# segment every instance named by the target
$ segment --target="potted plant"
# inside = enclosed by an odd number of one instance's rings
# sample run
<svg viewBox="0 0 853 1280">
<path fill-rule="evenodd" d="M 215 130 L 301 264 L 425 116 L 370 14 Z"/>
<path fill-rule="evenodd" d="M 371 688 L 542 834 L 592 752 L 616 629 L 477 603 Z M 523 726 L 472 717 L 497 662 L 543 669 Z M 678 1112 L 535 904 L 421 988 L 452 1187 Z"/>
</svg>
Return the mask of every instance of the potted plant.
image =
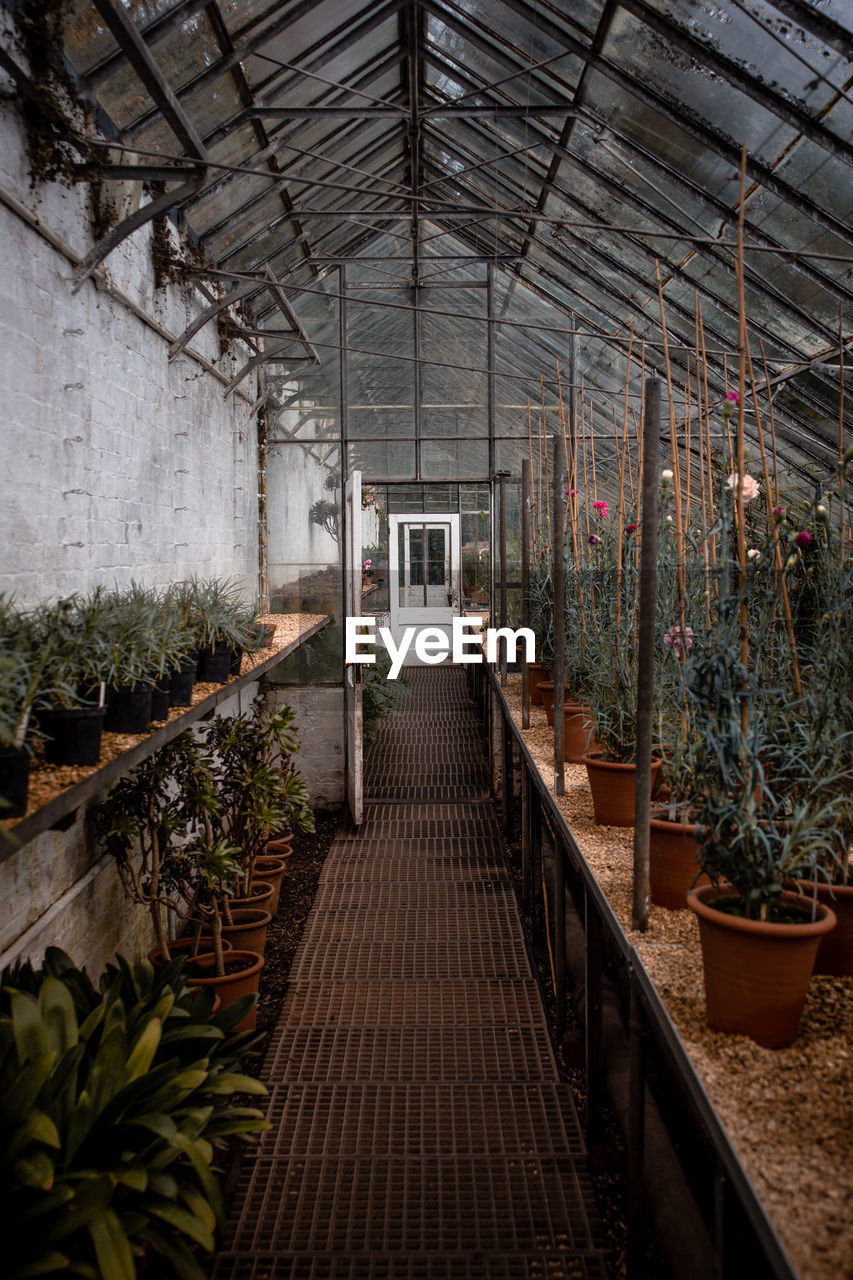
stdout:
<svg viewBox="0 0 853 1280">
<path fill-rule="evenodd" d="M 255 1035 L 228 1035 L 248 1004 L 211 1016 L 212 999 L 190 988 L 179 963 L 157 974 L 146 963 L 133 968 L 121 957 L 101 975 L 97 986 L 60 951 L 50 948 L 39 971 L 27 963 L 5 974 L 0 992 L 0 1131 L 5 1212 L 4 1274 L 10 1276 L 73 1274 L 137 1280 L 148 1256 L 189 1280 L 203 1280 L 196 1249 L 213 1252 L 213 1230 L 224 1227 L 224 1202 L 216 1167 L 227 1153 L 228 1134 L 252 1135 L 269 1127 L 258 1110 L 245 1104 L 239 1095 L 264 1096 L 265 1086 L 245 1072 L 245 1057 L 258 1043 Z"/>
<path fill-rule="evenodd" d="M 0 596 L 0 821 L 22 816 L 27 811 L 31 746 L 33 736 L 32 713 L 39 696 L 45 693 L 44 685 L 50 661 L 50 645 L 37 645 L 34 625 L 29 616 L 15 609 L 11 602 Z"/>
<path fill-rule="evenodd" d="M 781 1047 L 795 1038 L 818 946 L 836 922 L 828 907 L 796 891 L 796 879 L 806 868 L 812 872 L 837 851 L 839 795 L 797 795 L 804 780 L 803 757 L 796 735 L 779 732 L 779 706 L 791 700 L 785 677 L 790 673 L 800 687 L 797 651 L 788 649 L 782 609 L 759 607 L 763 589 L 785 591 L 776 560 L 767 587 L 750 575 L 742 519 L 745 495 L 758 492 L 746 472 L 734 476 L 723 496 L 720 525 L 721 572 L 713 616 L 713 644 L 692 649 L 687 680 L 692 714 L 702 741 L 698 754 L 704 793 L 696 820 L 700 865 L 711 884 L 691 890 L 687 902 L 699 918 L 709 1024 L 713 1029 L 747 1034 L 766 1047 Z"/>
<path fill-rule="evenodd" d="M 187 604 L 199 638 L 199 651 L 197 677 L 200 682 L 223 683 L 227 681 L 234 651 L 244 646 L 251 632 L 251 624 L 237 586 L 233 581 L 213 579 L 202 580 L 194 578 L 182 585 L 181 593 Z"/>
<path fill-rule="evenodd" d="M 36 650 L 49 655 L 46 671 L 48 687 L 42 690 L 36 702 L 39 727 L 45 738 L 45 757 L 49 763 L 57 765 L 97 765 L 100 759 L 102 730 L 106 707 L 106 677 L 108 661 L 101 623 L 104 593 L 97 591 L 84 599 L 75 596 L 63 598 L 51 605 L 39 606 L 31 614 Z"/>
</svg>

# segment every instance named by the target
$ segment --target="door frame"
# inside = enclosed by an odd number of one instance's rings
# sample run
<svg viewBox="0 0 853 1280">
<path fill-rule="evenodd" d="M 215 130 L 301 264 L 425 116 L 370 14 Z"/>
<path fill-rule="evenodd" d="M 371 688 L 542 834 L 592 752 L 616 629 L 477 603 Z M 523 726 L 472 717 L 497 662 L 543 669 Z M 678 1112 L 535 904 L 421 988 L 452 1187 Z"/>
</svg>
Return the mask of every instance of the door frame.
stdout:
<svg viewBox="0 0 853 1280">
<path fill-rule="evenodd" d="M 461 518 L 459 513 L 408 512 L 388 514 L 388 560 L 390 623 L 393 636 L 399 640 L 399 630 L 406 626 L 452 626 L 452 617 L 460 615 L 462 610 L 461 571 Z M 406 525 L 416 525 L 425 528 L 433 527 L 450 528 L 450 585 L 451 601 L 443 610 L 439 606 L 411 607 L 401 608 L 399 602 L 399 580 L 401 569 L 399 561 L 399 528 Z"/>
</svg>

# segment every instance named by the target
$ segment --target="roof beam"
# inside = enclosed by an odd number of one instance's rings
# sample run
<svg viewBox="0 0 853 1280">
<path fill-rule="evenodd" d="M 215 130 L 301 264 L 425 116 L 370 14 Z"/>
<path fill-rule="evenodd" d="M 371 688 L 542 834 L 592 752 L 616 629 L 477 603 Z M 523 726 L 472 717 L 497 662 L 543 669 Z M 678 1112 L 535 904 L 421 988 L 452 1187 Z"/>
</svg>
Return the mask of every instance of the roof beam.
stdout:
<svg viewBox="0 0 853 1280">
<path fill-rule="evenodd" d="M 814 7 L 813 3 L 806 3 L 806 0 L 770 0 L 771 6 L 821 42 L 834 49 L 848 60 L 853 61 L 853 37 L 850 32 Z M 756 21 L 761 24 L 756 16 Z"/>
<path fill-rule="evenodd" d="M 134 70 L 187 155 L 203 161 L 207 160 L 207 152 L 200 138 L 124 6 L 117 0 L 93 0 L 106 25 L 125 53 Z"/>
</svg>

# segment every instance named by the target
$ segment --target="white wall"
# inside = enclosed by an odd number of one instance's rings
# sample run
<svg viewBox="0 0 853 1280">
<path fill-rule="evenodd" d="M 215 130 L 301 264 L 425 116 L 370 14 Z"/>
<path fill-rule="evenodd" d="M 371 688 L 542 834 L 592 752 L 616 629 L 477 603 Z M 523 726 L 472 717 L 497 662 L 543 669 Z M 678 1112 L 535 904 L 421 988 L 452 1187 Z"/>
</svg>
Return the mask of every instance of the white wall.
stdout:
<svg viewBox="0 0 853 1280">
<path fill-rule="evenodd" d="M 85 189 L 46 184 L 31 190 L 17 113 L 5 100 L 0 118 L 0 588 L 22 605 L 104 583 L 163 585 L 191 574 L 237 577 L 251 599 L 258 588 L 257 427 L 248 410 L 258 391 L 254 377 L 246 380 L 243 394 L 223 400 L 224 384 L 247 355 L 220 357 L 216 329 L 203 329 L 191 344 L 197 355 L 168 362 L 169 342 L 205 302 L 198 293 L 188 299 L 177 287 L 155 291 L 149 227 L 140 229 L 107 259 L 99 287 L 89 281 L 72 293 L 73 263 L 92 246 Z M 0 863 L 0 966 L 21 955 L 39 959 L 48 944 L 61 945 L 94 973 L 118 948 L 132 957 L 151 946 L 147 914 L 126 901 L 111 862 L 101 859 L 81 812 L 70 830 L 48 832 Z M 0 75 L 0 94 L 9 87 Z"/>
<path fill-rule="evenodd" d="M 255 378 L 246 379 L 244 394 L 223 400 L 223 382 L 187 355 L 168 363 L 168 334 L 178 335 L 204 302 L 198 293 L 188 302 L 177 287 L 155 291 L 148 226 L 140 229 L 105 261 L 109 279 L 135 306 L 131 307 L 89 281 L 72 294 L 72 262 L 3 201 L 0 192 L 0 265 L 4 299 L 0 318 L 0 591 L 13 592 L 21 605 L 102 583 L 125 585 L 132 579 L 161 585 L 194 573 L 238 578 L 251 598 L 257 593 L 258 549 L 257 496 L 257 429 L 248 404 L 257 395 Z M 44 184 L 31 191 L 23 158 L 21 130 L 15 113 L 7 107 L 0 121 L 0 187 L 36 215 L 49 237 L 59 237 L 72 253 L 84 254 L 92 245 L 85 188 Z M 238 365 L 230 355 L 220 359 L 215 324 L 197 334 L 192 347 L 229 378 Z M 133 308 L 140 308 L 152 321 L 150 325 Z"/>
</svg>

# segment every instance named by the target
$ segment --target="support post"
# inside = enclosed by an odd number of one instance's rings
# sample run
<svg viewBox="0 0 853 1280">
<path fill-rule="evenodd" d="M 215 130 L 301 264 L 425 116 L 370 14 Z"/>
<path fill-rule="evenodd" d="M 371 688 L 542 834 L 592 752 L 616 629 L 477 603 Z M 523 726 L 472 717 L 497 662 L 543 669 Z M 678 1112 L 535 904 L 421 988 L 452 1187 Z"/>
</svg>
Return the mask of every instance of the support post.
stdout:
<svg viewBox="0 0 853 1280">
<path fill-rule="evenodd" d="M 530 627 L 530 561 L 531 539 L 531 512 L 529 503 L 530 479 L 530 459 L 523 458 L 521 465 L 520 508 L 521 520 L 521 620 L 523 627 Z M 527 659 L 527 648 L 525 644 L 522 653 L 522 729 L 528 729 L 530 725 L 530 689 L 529 666 Z"/>
<path fill-rule="evenodd" d="M 554 662 L 553 667 L 554 689 L 554 796 L 563 796 L 565 791 L 564 733 L 565 727 L 563 710 L 565 675 L 565 581 L 563 520 L 564 504 L 564 477 L 559 441 L 555 436 L 553 462 L 551 552 L 554 619 Z"/>
<path fill-rule="evenodd" d="M 500 583 L 499 625 L 502 629 L 507 627 L 507 541 L 506 518 L 506 483 L 507 473 L 502 471 L 499 475 L 499 549 Z M 502 687 L 506 685 L 507 677 L 507 659 L 508 641 L 504 638 L 501 643 L 500 656 L 500 679 Z"/>
<path fill-rule="evenodd" d="M 521 849 L 522 871 L 522 900 L 529 916 L 530 910 L 532 882 L 531 867 L 531 781 L 526 761 L 522 757 L 521 790 Z"/>
<path fill-rule="evenodd" d="M 658 459 L 660 424 L 660 382 L 653 377 L 646 381 L 643 452 L 643 482 L 640 533 L 641 538 L 639 592 L 636 776 L 634 819 L 634 849 L 632 927 L 644 932 L 648 926 L 649 902 L 649 857 L 652 729 L 654 682 L 655 608 L 659 497 Z"/>
<path fill-rule="evenodd" d="M 542 829 L 543 821 L 541 800 L 534 787 L 531 787 L 531 868 L 532 890 L 530 908 L 531 932 L 531 942 L 534 947 L 541 945 L 544 939 L 544 925 L 542 895 L 542 876 L 543 872 L 542 849 Z"/>
</svg>

